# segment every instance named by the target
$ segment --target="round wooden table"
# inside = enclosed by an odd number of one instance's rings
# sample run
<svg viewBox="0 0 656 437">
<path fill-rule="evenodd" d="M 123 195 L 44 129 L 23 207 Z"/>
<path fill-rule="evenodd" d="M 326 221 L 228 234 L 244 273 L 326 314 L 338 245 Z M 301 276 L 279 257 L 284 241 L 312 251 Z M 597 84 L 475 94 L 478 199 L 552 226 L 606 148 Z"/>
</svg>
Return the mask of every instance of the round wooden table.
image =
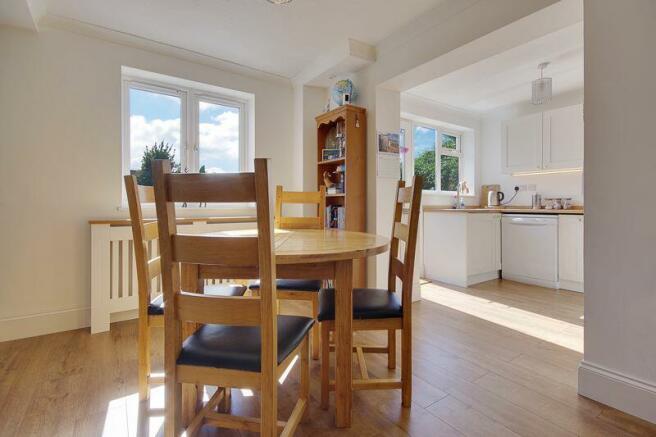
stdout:
<svg viewBox="0 0 656 437">
<path fill-rule="evenodd" d="M 289 230 L 275 229 L 274 239 L 277 279 L 334 279 L 336 308 L 335 333 L 336 371 L 335 386 L 336 427 L 349 427 L 351 423 L 352 391 L 352 322 L 353 260 L 377 255 L 388 250 L 389 238 L 372 234 L 331 229 L 327 230 Z M 185 265 L 182 270 L 183 288 L 187 283 L 191 286 L 198 281 L 199 272 L 193 270 L 193 266 Z M 204 235 L 246 235 L 256 233 L 256 230 L 237 230 L 212 233 Z"/>
</svg>

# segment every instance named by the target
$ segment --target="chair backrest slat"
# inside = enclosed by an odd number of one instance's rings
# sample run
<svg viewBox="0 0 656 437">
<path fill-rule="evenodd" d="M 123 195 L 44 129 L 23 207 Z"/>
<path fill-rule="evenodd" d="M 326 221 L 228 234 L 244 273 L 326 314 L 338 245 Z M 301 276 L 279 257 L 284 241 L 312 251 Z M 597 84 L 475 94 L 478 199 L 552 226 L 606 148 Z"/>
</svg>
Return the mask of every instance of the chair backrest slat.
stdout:
<svg viewBox="0 0 656 437">
<path fill-rule="evenodd" d="M 220 300 L 213 296 L 200 294 L 182 292 L 175 295 L 176 302 L 175 306 L 178 320 L 207 323 L 226 324 L 238 326 L 250 326 L 259 325 L 261 319 L 260 302 L 259 298 L 253 297 L 222 297 Z"/>
<path fill-rule="evenodd" d="M 409 237 L 409 226 L 400 222 L 395 222 L 394 225 L 393 236 L 396 238 L 405 242 L 407 242 Z"/>
<path fill-rule="evenodd" d="M 258 257 L 258 237 L 213 237 L 194 235 L 185 235 L 179 234 L 172 237 L 173 253 L 173 261 L 187 263 L 233 266 L 250 266 L 257 265 Z"/>
<path fill-rule="evenodd" d="M 324 229 L 325 225 L 326 195 L 325 186 L 321 186 L 319 192 L 300 192 L 284 191 L 282 186 L 278 185 L 276 189 L 275 220 L 276 227 L 283 229 Z M 301 217 L 283 216 L 283 204 L 313 204 L 317 206 L 317 215 L 310 217 Z"/>
<path fill-rule="evenodd" d="M 143 224 L 143 238 L 145 241 L 149 241 L 157 239 L 159 234 L 158 229 L 158 225 L 156 221 L 154 222 L 150 222 Z"/>
<path fill-rule="evenodd" d="M 202 279 L 230 278 L 259 279 L 259 269 L 257 265 L 253 266 L 231 266 L 209 265 L 199 265 L 199 277 Z"/>
<path fill-rule="evenodd" d="M 126 175 L 124 179 L 130 215 L 133 238 L 134 256 L 137 274 L 138 293 L 139 303 L 139 317 L 147 317 L 147 306 L 151 299 L 152 285 L 151 280 L 159 275 L 160 271 L 160 257 L 149 258 L 147 245 L 149 241 L 156 239 L 158 236 L 157 222 L 144 223 L 141 204 L 154 202 L 154 192 L 153 187 L 138 185 L 136 177 L 132 175 Z"/>
<path fill-rule="evenodd" d="M 412 186 L 406 188 L 404 181 L 399 181 L 395 203 L 390 252 L 388 279 L 388 288 L 395 292 L 397 278 L 401 279 L 402 285 L 402 304 L 409 303 L 411 298 L 418 228 L 423 180 L 420 176 L 414 176 Z M 400 246 L 400 240 L 405 244 L 402 262 L 399 256 Z M 407 203 L 407 223 L 403 223 L 404 207 Z"/>
<path fill-rule="evenodd" d="M 138 195 L 141 203 L 153 203 L 155 202 L 154 191 L 153 187 L 151 186 L 138 185 L 137 188 Z"/>
<path fill-rule="evenodd" d="M 161 274 L 161 260 L 159 256 L 156 257 L 148 261 L 148 276 L 151 280 L 157 277 Z"/>
<path fill-rule="evenodd" d="M 238 203 L 255 202 L 254 178 L 252 173 L 227 173 L 225 174 L 170 174 L 166 177 L 167 191 L 167 201 L 172 202 L 194 202 Z"/>
</svg>

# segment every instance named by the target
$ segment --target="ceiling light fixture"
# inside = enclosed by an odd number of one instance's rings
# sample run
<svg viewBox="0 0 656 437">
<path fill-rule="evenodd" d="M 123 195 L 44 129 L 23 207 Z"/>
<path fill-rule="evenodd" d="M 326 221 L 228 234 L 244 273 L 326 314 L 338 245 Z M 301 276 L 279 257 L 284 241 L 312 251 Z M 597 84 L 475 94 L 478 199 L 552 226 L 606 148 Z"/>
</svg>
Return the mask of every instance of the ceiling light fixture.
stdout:
<svg viewBox="0 0 656 437">
<path fill-rule="evenodd" d="M 267 0 L 268 2 L 273 4 L 276 5 L 281 5 L 289 3 L 291 3 L 292 0 Z"/>
<path fill-rule="evenodd" d="M 540 78 L 533 81 L 532 84 L 532 104 L 536 105 L 540 105 L 545 103 L 551 100 L 552 96 L 552 78 L 548 77 L 543 77 L 543 72 L 545 68 L 549 65 L 549 62 L 545 62 L 538 65 L 538 69 L 540 70 Z"/>
</svg>

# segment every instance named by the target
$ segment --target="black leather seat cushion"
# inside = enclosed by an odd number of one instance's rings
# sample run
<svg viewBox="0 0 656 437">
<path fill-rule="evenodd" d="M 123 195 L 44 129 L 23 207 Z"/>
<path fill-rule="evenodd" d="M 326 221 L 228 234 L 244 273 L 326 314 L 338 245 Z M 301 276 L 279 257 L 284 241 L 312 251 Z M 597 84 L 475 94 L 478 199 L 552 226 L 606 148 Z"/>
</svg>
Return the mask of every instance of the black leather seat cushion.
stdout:
<svg viewBox="0 0 656 437">
<path fill-rule="evenodd" d="M 276 282 L 277 289 L 287 291 L 314 291 L 318 292 L 322 287 L 322 280 L 291 279 L 278 279 Z M 249 286 L 249 288 L 257 290 L 260 286 L 259 281 L 257 281 Z"/>
<path fill-rule="evenodd" d="M 402 308 L 401 303 L 397 294 L 383 289 L 370 289 L 366 288 L 358 289 L 353 289 L 353 319 L 372 319 L 397 318 L 402 316 Z M 335 301 L 334 296 L 335 290 L 331 288 L 320 290 L 319 299 L 319 308 L 318 321 L 335 320 Z"/>
<path fill-rule="evenodd" d="M 259 326 L 248 327 L 210 324 L 202 327 L 184 341 L 177 363 L 181 365 L 190 365 L 259 372 L 261 368 L 261 334 Z M 298 316 L 278 316 L 278 355 L 277 360 L 278 364 L 288 357 L 303 340 L 314 323 L 314 319 Z"/>
<path fill-rule="evenodd" d="M 204 286 L 204 294 L 219 296 L 243 296 L 247 289 L 247 287 L 239 284 L 212 284 Z M 164 313 L 163 295 L 161 294 L 152 300 L 148 307 L 148 315 L 163 315 Z"/>
</svg>

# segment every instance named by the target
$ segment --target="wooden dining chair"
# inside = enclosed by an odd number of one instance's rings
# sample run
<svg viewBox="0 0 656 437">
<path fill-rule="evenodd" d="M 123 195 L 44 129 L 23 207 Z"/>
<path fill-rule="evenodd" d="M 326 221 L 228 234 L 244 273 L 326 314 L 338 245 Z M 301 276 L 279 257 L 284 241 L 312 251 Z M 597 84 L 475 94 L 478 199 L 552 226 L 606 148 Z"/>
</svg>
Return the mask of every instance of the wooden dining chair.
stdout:
<svg viewBox="0 0 656 437">
<path fill-rule="evenodd" d="M 309 332 L 314 323 L 314 319 L 297 316 L 278 316 L 275 280 L 276 268 L 274 258 L 273 229 L 269 206 L 267 160 L 255 159 L 255 173 L 215 174 L 171 174 L 169 161 L 155 160 L 153 166 L 164 294 L 165 342 L 165 433 L 167 437 L 178 436 L 182 431 L 182 384 L 197 384 L 260 390 L 260 418 L 242 417 L 216 412 L 215 407 L 220 401 L 224 391 L 218 390 L 191 420 L 186 430 L 186 436 L 195 435 L 204 423 L 219 427 L 254 431 L 268 437 L 293 434 L 306 408 L 309 395 Z M 174 202 L 256 203 L 257 235 L 186 235 L 177 233 Z M 180 263 L 209 266 L 226 277 L 260 278 L 260 296 L 223 297 L 184 292 L 180 284 Z M 287 422 L 277 421 L 277 380 L 297 355 L 300 355 L 300 396 Z M 185 321 L 204 324 L 183 342 L 182 330 Z"/>
<path fill-rule="evenodd" d="M 275 226 L 280 229 L 324 229 L 325 225 L 326 195 L 326 186 L 321 186 L 319 192 L 300 192 L 284 191 L 282 186 L 278 185 L 276 189 L 275 216 Z M 318 311 L 318 293 L 323 285 L 323 281 L 310 279 L 278 279 L 276 283 L 278 292 L 278 298 L 282 300 L 295 300 L 311 302 L 312 317 L 317 321 Z M 283 204 L 304 204 L 317 206 L 317 215 L 308 217 L 283 216 Z M 318 324 L 312 328 L 312 359 L 318 359 L 320 351 L 320 333 Z M 260 284 L 256 282 L 250 285 L 250 289 L 257 292 Z"/>
<path fill-rule="evenodd" d="M 163 377 L 151 375 L 150 348 L 150 340 L 151 328 L 163 327 L 164 311 L 162 294 L 153 297 L 152 289 L 153 282 L 160 274 L 161 270 L 160 257 L 148 255 L 154 251 L 148 249 L 149 244 L 158 238 L 158 226 L 155 220 L 144 223 L 141 203 L 154 203 L 154 187 L 137 185 L 136 176 L 130 175 L 124 177 L 133 235 L 134 258 L 136 266 L 138 289 L 138 378 L 139 400 L 149 399 L 150 384 L 163 384 Z M 209 294 L 227 296 L 242 296 L 248 288 L 238 284 L 225 283 L 205 286 L 203 292 Z"/>
<path fill-rule="evenodd" d="M 402 389 L 402 406 L 410 407 L 412 394 L 412 370 L 411 366 L 412 348 L 411 337 L 413 277 L 420 206 L 423 181 L 420 176 L 415 176 L 412 187 L 405 187 L 404 181 L 399 181 L 395 203 L 390 251 L 387 289 L 357 288 L 353 290 L 353 331 L 388 330 L 388 347 L 368 347 L 358 346 L 354 348 L 357 354 L 361 377 L 353 381 L 353 390 L 378 389 Z M 329 381 L 329 355 L 331 347 L 329 343 L 329 333 L 335 329 L 335 290 L 330 288 L 320 290 L 318 319 L 321 324 L 322 345 L 321 362 L 321 407 L 327 409 L 329 400 L 329 391 L 334 390 L 334 384 Z M 369 379 L 364 353 L 386 353 L 388 357 L 388 367 L 394 368 L 396 356 L 396 330 L 401 330 L 401 379 Z M 397 278 L 401 280 L 400 300 L 396 290 Z M 400 242 L 404 242 L 403 261 L 400 260 Z M 404 207 L 407 203 L 407 214 L 404 214 Z M 402 221 L 405 215 L 407 221 Z"/>
</svg>

